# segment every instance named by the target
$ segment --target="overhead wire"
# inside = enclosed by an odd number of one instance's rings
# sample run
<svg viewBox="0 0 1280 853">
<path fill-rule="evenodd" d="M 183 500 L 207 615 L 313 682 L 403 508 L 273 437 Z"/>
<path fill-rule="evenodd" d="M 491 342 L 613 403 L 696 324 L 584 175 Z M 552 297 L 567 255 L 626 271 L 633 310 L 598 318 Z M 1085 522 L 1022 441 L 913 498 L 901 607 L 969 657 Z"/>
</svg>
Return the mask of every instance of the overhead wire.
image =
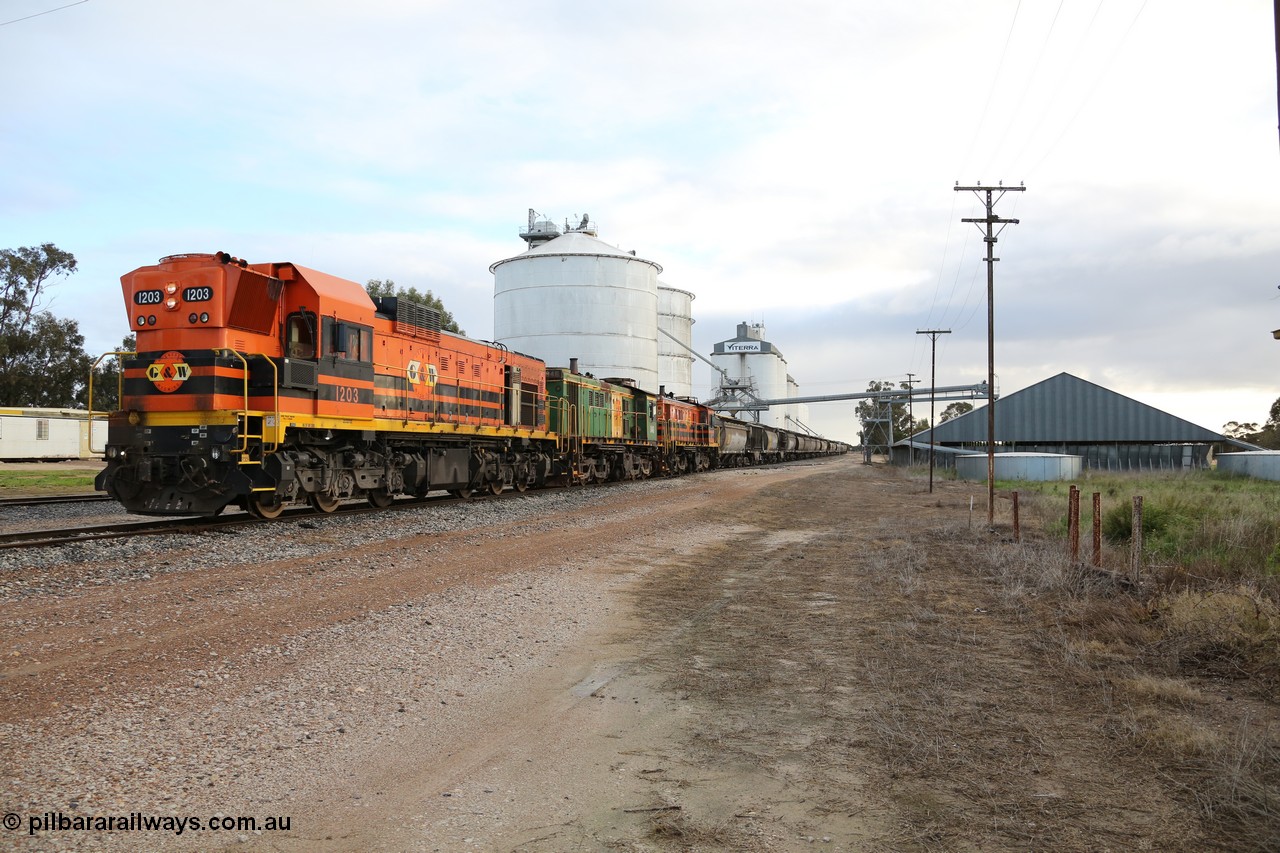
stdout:
<svg viewBox="0 0 1280 853">
<path fill-rule="evenodd" d="M 0 22 L 0 26 L 5 26 L 49 14 L 86 3 L 90 0 L 78 0 L 75 2 L 41 12 L 14 19 L 8 21 Z"/>
<path fill-rule="evenodd" d="M 1043 101 L 1041 110 L 1038 117 L 1026 136 L 1026 145 L 1030 144 L 1045 119 L 1057 104 L 1064 83 L 1073 77 L 1072 73 L 1084 51 L 1084 45 L 1088 40 L 1102 8 L 1104 0 L 1099 1 L 1083 32 L 1080 36 L 1064 69 L 1053 89 Z M 1020 161 L 1022 154 L 1020 153 L 1015 165 Z M 1019 177 L 1026 178 L 1025 173 Z"/>
<path fill-rule="evenodd" d="M 946 300 L 941 298 L 948 262 L 954 253 L 952 247 L 957 200 L 953 199 L 932 299 L 926 315 L 929 324 L 946 325 L 945 319 L 954 315 L 954 327 L 961 330 L 971 324 L 983 305 L 973 302 L 980 268 L 975 266 L 963 299 L 958 305 L 955 300 L 960 285 L 967 248 L 975 235 L 966 235 Z M 1014 163 L 1023 162 L 1043 124 L 1059 102 L 1065 81 L 1072 78 L 1071 69 L 1077 66 L 1100 18 L 1103 2 L 1099 0 L 1071 53 L 1067 69 L 1057 81 L 1048 97 L 1038 102 L 1042 107 L 1014 154 Z M 1060 33 L 1064 0 L 1060 0 L 1042 40 L 1039 53 L 1005 125 L 997 140 L 997 147 L 988 160 L 988 165 L 995 161 L 996 155 L 1011 143 L 1012 133 L 1025 109 L 1034 81 L 1040 77 L 1044 58 L 1054 38 Z M 1034 175 L 1060 144 L 1092 99 L 1129 39 L 1147 4 L 1147 0 L 1143 0 L 1109 58 L 1068 120 L 1031 169 L 1018 177 L 1023 180 Z M 962 172 L 970 163 L 989 118 L 997 87 L 1008 61 L 1012 38 L 1017 27 L 1022 5 L 1020 0 L 1014 10 L 993 79 L 962 163 Z M 1015 219 L 1022 193 L 1015 193 L 1008 216 Z M 921 357 L 921 344 L 917 339 L 910 363 L 916 367 Z"/>
<path fill-rule="evenodd" d="M 994 97 L 1008 53 L 1023 1 L 1018 0 L 1007 32 L 1006 37 L 979 120 L 975 127 L 967 152 L 960 162 L 961 167 L 957 174 L 963 172 L 968 165 L 982 132 L 990 106 Z M 955 215 L 957 200 L 953 197 L 941 261 L 933 299 L 926 320 L 930 322 L 938 305 L 938 299 L 950 244 Z M 921 342 L 917 337 L 909 364 L 914 368 L 918 367 L 918 360 L 923 358 Z M 966 248 L 969 241 L 965 240 L 961 245 Z M 952 294 L 957 285 L 953 281 Z M 957 269 L 957 280 L 960 273 Z"/>
<path fill-rule="evenodd" d="M 1099 86 L 1124 47 L 1138 20 L 1141 16 L 1147 4 L 1147 0 L 1144 0 L 1126 29 L 1117 45 L 1086 93 L 1084 97 L 1053 143 L 1048 147 L 1040 159 L 1027 173 L 1027 177 L 1033 175 L 1048 158 L 1070 129 L 1085 107 L 1091 101 Z"/>
<path fill-rule="evenodd" d="M 1071 116 L 1051 145 L 1045 151 L 1037 162 L 1026 174 L 1028 178 L 1035 174 L 1066 135 L 1077 118 L 1081 115 L 1124 48 L 1133 30 L 1146 7 L 1148 0 L 1143 0 L 1105 63 Z M 1082 53 L 1084 44 L 1102 8 L 1102 0 L 1100 0 L 1079 42 L 1070 64 L 1073 65 Z M 1016 193 L 1010 208 L 1010 218 L 1017 218 L 1018 208 L 1024 194 Z M 1010 242 L 1016 242 L 1016 231 L 1010 233 Z M 1034 127 L 1033 132 L 1028 138 L 1028 145 L 1034 133 Z M 1047 115 L 1048 109 L 1041 116 Z M 1054 98 L 1058 94 L 1055 89 Z"/>
<path fill-rule="evenodd" d="M 1031 145 L 1038 130 L 1057 102 L 1064 82 L 1070 77 L 1070 69 L 1076 65 L 1100 15 L 1103 2 L 1099 1 L 1072 52 L 1067 71 L 1060 77 L 1049 97 L 1045 99 L 1043 108 L 1024 139 L 1023 150 L 1017 154 L 1016 160 L 1022 160 L 1027 146 Z M 1004 129 L 999 138 L 997 147 L 987 164 L 994 162 L 996 154 L 1007 144 L 1024 103 L 1055 33 L 1064 3 L 1060 0 L 1044 38 L 1034 66 Z M 1021 177 L 1026 178 L 1035 172 L 1060 142 L 1084 108 L 1120 52 L 1146 6 L 1146 0 L 1143 0 L 1113 53 L 1068 122 L 1034 167 Z M 976 268 L 963 302 L 956 309 L 956 328 L 963 328 L 973 321 L 981 306 L 977 305 L 965 314 L 972 298 L 977 277 Z M 957 274 L 946 303 L 948 307 L 955 306 L 954 295 L 960 279 L 960 269 Z M 1015 219 L 1022 193 L 1015 193 L 1009 216 Z M 983 123 L 989 110 L 994 90 L 994 83 L 983 112 Z M 935 290 L 935 303 L 930 307 L 929 318 L 933 317 L 937 309 L 937 290 Z M 981 122 L 965 162 L 971 155 L 981 128 Z M 1003 69 L 1006 58 L 1003 53 L 998 68 Z M 1006 39 L 1006 52 L 1012 35 L 1012 24 L 1009 35 Z M 948 229 L 948 246 L 944 250 L 944 257 L 949 249 L 950 229 Z M 1020 9 L 1020 3 L 1014 14 L 1015 23 Z M 1010 233 L 1005 239 L 1011 238 L 1016 231 Z"/>
<path fill-rule="evenodd" d="M 983 109 L 968 150 L 964 158 L 961 162 L 962 167 L 967 166 L 975 148 L 997 87 L 1012 38 L 1013 33 L 1022 4 L 1021 0 L 1018 0 L 995 73 Z"/>
<path fill-rule="evenodd" d="M 1026 77 L 1025 82 L 1015 104 L 1009 112 L 1009 116 L 1003 132 L 997 138 L 997 144 L 983 170 L 983 174 L 987 174 L 994 164 L 1008 139 L 1010 131 L 1019 115 L 1023 104 L 1029 91 L 1037 76 L 1041 63 L 1048 52 L 1048 46 L 1058 21 L 1065 0 L 1059 0 L 1058 6 L 1051 21 L 1040 50 L 1037 53 L 1036 58 L 1030 73 Z"/>
</svg>

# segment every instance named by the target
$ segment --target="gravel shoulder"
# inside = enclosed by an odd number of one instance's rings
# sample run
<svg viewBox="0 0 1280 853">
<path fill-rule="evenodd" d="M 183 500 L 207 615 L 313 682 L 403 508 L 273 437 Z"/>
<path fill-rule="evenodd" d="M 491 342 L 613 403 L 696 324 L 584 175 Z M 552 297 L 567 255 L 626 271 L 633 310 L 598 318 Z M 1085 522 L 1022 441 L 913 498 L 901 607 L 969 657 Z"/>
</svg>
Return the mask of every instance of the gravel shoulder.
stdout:
<svg viewBox="0 0 1280 853">
<path fill-rule="evenodd" d="M 1062 673 L 1056 657 L 987 577 L 989 538 L 968 526 L 971 485 L 942 482 L 931 496 L 918 481 L 845 458 L 356 518 L 292 522 L 246 531 L 35 551 L 0 566 L 0 742 L 6 771 L 1 804 L 24 821 L 4 838 L 18 849 L 473 850 L 594 850 L 1203 849 L 1205 839 L 1194 815 L 1149 760 L 1119 751 L 1094 688 Z M 152 815 L 289 817 L 289 831 L 26 832 L 28 815 Z"/>
</svg>

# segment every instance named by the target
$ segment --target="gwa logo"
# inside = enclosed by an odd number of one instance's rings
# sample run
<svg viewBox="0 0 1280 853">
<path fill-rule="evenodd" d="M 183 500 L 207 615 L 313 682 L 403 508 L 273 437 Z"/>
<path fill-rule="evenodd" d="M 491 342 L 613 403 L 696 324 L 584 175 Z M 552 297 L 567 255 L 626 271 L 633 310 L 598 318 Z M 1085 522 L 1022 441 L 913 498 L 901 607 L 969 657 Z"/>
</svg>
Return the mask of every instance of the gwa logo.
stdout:
<svg viewBox="0 0 1280 853">
<path fill-rule="evenodd" d="M 165 353 L 149 366 L 146 371 L 147 378 L 163 393 L 170 393 L 178 389 L 184 381 L 191 376 L 191 368 L 185 361 L 182 352 L 170 351 Z"/>
</svg>

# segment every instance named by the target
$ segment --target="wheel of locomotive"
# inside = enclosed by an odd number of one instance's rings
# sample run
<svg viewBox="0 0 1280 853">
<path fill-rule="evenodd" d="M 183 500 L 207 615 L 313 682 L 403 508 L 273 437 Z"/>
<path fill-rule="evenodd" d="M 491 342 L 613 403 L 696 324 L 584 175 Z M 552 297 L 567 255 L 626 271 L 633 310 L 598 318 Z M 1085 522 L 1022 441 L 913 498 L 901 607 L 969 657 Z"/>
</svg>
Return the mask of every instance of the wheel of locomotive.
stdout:
<svg viewBox="0 0 1280 853">
<path fill-rule="evenodd" d="M 449 494 L 460 500 L 465 501 L 470 499 L 473 493 L 473 490 L 469 488 L 461 488 L 457 489 L 449 490 Z"/>
<path fill-rule="evenodd" d="M 493 480 L 488 483 L 488 489 L 490 493 L 495 496 L 502 494 L 505 485 L 499 480 Z"/>
<path fill-rule="evenodd" d="M 316 493 L 312 493 L 308 499 L 311 506 L 324 513 L 331 513 L 336 510 L 340 502 L 338 498 L 326 494 Z"/>
<path fill-rule="evenodd" d="M 529 487 L 528 480 L 518 475 L 514 482 L 514 487 L 517 492 L 522 493 L 526 492 Z"/>
<path fill-rule="evenodd" d="M 246 509 L 250 514 L 262 519 L 269 520 L 277 518 L 283 513 L 286 504 L 274 494 L 265 494 L 251 495 L 246 502 Z"/>
<path fill-rule="evenodd" d="M 375 508 L 382 509 L 390 506 L 395 497 L 385 490 L 375 489 L 371 489 L 366 492 L 366 496 L 369 504 Z"/>
</svg>

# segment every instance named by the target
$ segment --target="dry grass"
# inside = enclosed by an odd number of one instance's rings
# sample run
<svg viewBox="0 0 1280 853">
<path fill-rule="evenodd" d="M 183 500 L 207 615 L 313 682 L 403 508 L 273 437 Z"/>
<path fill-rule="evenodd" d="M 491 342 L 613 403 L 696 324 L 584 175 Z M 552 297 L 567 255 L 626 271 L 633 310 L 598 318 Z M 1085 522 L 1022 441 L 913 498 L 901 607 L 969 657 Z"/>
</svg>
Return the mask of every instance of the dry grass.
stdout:
<svg viewBox="0 0 1280 853">
<path fill-rule="evenodd" d="M 1207 701 L 1208 697 L 1199 689 L 1183 680 L 1142 673 L 1130 677 L 1117 679 L 1114 683 L 1117 694 L 1131 701 L 1142 704 L 1155 704 L 1186 707 Z"/>
<path fill-rule="evenodd" d="M 1142 754 L 1150 757 L 1227 850 L 1280 850 L 1280 733 L 1275 728 L 1280 716 L 1276 703 L 1280 669 L 1280 613 L 1270 581 L 1252 582 L 1194 575 L 1170 569 L 1136 587 L 1123 578 L 1068 564 L 1060 541 L 1050 540 L 1015 546 L 993 542 L 988 557 L 991 579 L 999 585 L 1003 601 L 1020 612 L 1036 612 L 1043 621 L 1046 637 L 1054 638 L 1061 660 L 1082 682 L 1094 677 L 1102 688 L 1101 703 L 1113 709 L 1112 729 Z M 1248 715 L 1257 711 L 1273 722 L 1263 726 Z"/>
<path fill-rule="evenodd" d="M 1203 720 L 1156 705 L 1144 704 L 1142 700 L 1131 699 L 1131 703 L 1121 717 L 1122 726 L 1131 740 L 1153 750 L 1182 759 L 1191 759 L 1213 755 L 1223 747 L 1223 740 L 1220 734 Z"/>
<path fill-rule="evenodd" d="M 1208 822 L 1220 829 L 1224 846 L 1237 850 L 1258 851 L 1280 851 L 1280 744 L 1274 732 L 1256 732 L 1247 724 L 1242 726 L 1235 737 L 1224 742 L 1208 756 L 1206 775 L 1210 783 L 1204 789 L 1192 790 Z"/>
</svg>

